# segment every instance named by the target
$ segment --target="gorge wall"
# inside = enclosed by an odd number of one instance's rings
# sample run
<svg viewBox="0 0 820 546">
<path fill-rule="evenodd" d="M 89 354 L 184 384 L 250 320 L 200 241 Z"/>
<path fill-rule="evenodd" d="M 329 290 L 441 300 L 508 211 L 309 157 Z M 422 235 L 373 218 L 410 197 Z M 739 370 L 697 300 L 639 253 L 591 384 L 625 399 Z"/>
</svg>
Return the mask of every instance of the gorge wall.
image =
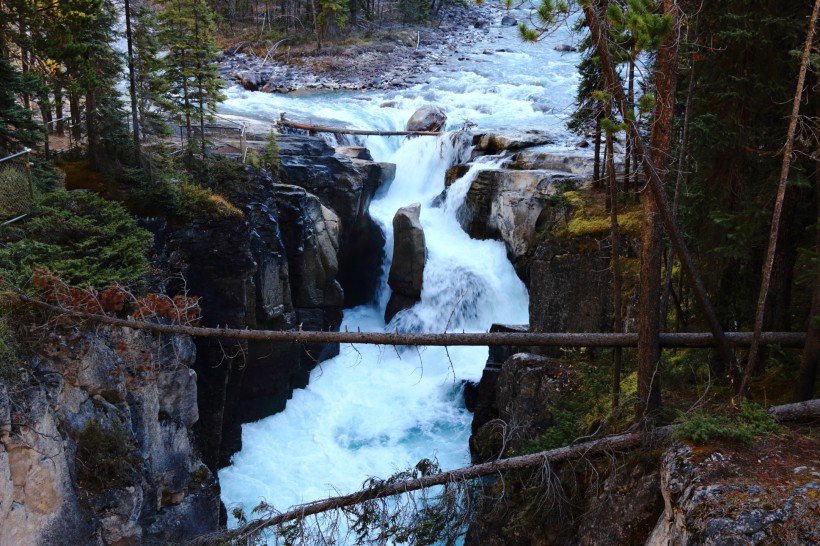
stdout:
<svg viewBox="0 0 820 546">
<path fill-rule="evenodd" d="M 199 458 L 191 431 L 198 418 L 196 373 L 192 369 L 195 357 L 194 343 L 186 336 L 158 336 L 125 328 L 101 326 L 87 332 L 69 328 L 50 332 L 39 346 L 41 356 L 33 358 L 29 367 L 9 374 L 0 388 L 0 540 L 1 546 L 107 544 L 113 545 L 162 544 L 180 541 L 217 528 L 220 503 L 215 477 Z"/>
<path fill-rule="evenodd" d="M 384 240 L 381 231 L 366 212 L 378 187 L 391 181 L 396 171 L 394 165 L 374 163 L 367 153 L 352 157 L 337 152 L 318 137 L 285 134 L 278 137 L 281 164 L 275 173 L 251 168 L 244 182 L 220 189 L 244 213 L 244 217 L 199 217 L 181 227 L 165 226 L 156 230 L 158 260 L 170 279 L 185 278 L 185 287 L 170 282 L 169 291 L 186 290 L 201 297 L 204 325 L 256 329 L 336 330 L 340 325 L 343 307 L 362 304 L 372 300 L 382 268 Z M 337 344 L 291 344 L 197 340 L 200 421 L 195 428 L 205 463 L 213 470 L 229 464 L 231 455 L 241 448 L 241 425 L 281 411 L 294 389 L 306 386 L 309 372 L 316 364 L 339 353 Z"/>
</svg>

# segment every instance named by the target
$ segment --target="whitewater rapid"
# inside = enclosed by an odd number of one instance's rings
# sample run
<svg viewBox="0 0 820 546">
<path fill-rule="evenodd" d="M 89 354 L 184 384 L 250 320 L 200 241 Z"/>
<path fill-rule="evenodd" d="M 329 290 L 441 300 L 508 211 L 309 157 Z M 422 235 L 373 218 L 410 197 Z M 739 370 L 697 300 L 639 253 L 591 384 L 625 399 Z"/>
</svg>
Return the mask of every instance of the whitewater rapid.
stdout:
<svg viewBox="0 0 820 546">
<path fill-rule="evenodd" d="M 314 368 L 307 388 L 295 391 L 284 412 L 242 427 L 242 450 L 234 455 L 231 465 L 218 473 L 227 510 L 240 505 L 247 512 L 263 500 L 282 511 L 293 505 L 359 489 L 368 476 L 387 477 L 426 458 L 436 459 L 444 470 L 469 464 L 468 441 L 472 416 L 463 405 L 463 382 L 479 380 L 487 355 L 486 347 L 404 348 L 342 345 L 340 355 Z M 387 267 L 392 256 L 392 219 L 397 209 L 414 203 L 422 204 L 420 220 L 425 232 L 428 255 L 420 303 L 398 314 L 388 326 L 383 322 L 384 309 L 390 294 L 384 273 L 375 305 L 346 309 L 342 329 L 369 331 L 487 331 L 492 323 L 528 323 L 528 294 L 508 260 L 502 242 L 471 240 L 455 218 L 471 180 L 479 170 L 497 165 L 492 158 L 475 165 L 451 187 L 444 202 L 436 199 L 444 189 L 444 171 L 469 151 L 461 140 L 449 135 L 437 138 L 368 137 L 365 143 L 376 160 L 397 164 L 395 181 L 372 201 L 369 213 L 385 230 Z M 505 128 L 549 130 L 558 138 L 554 149 L 570 149 L 575 139 L 562 129 L 577 81 L 577 54 L 563 55 L 553 50 L 555 43 L 571 43 L 572 38 L 566 30 L 552 37 L 552 43 L 533 45 L 518 42 L 514 28 L 494 26 L 490 30 L 494 52 L 491 56 L 480 49 L 428 76 L 428 82 L 406 90 L 386 92 L 320 92 L 296 96 L 253 93 L 234 87 L 220 110 L 224 113 L 269 120 L 286 111 L 292 117 L 362 128 L 399 130 L 418 106 L 433 102 L 447 111 L 449 128 L 455 128 L 467 121 L 478 124 L 475 130 Z M 389 100 L 393 107 L 380 107 Z"/>
</svg>

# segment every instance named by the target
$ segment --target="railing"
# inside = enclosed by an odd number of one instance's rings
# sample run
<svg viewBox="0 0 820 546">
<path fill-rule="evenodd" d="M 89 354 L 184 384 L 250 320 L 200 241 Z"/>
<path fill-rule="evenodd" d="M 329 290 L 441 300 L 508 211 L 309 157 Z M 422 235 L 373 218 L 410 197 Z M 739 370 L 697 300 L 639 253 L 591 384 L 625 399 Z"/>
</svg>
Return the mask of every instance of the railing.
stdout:
<svg viewBox="0 0 820 546">
<path fill-rule="evenodd" d="M 214 153 L 227 156 L 236 156 L 241 162 L 245 162 L 248 150 L 247 143 L 247 126 L 243 123 L 217 115 L 211 115 L 214 121 L 210 121 L 204 125 L 204 135 L 200 135 L 201 129 L 199 125 L 195 124 L 191 126 L 191 133 L 193 138 L 205 138 L 207 148 Z M 186 126 L 179 120 L 174 120 L 173 124 L 177 126 L 181 148 L 189 146 Z"/>
<path fill-rule="evenodd" d="M 0 219 L 3 225 L 8 224 L 25 217 L 31 210 L 34 204 L 34 191 L 29 160 L 30 148 L 0 159 Z"/>
</svg>

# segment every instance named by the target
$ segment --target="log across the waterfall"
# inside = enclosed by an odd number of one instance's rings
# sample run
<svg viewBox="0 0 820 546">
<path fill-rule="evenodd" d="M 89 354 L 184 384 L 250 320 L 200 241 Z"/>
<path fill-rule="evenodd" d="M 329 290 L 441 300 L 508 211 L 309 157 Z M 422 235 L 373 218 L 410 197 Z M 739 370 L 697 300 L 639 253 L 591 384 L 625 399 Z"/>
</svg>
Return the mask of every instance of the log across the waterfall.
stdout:
<svg viewBox="0 0 820 546">
<path fill-rule="evenodd" d="M 335 134 L 339 134 L 369 136 L 439 136 L 445 133 L 438 131 L 393 131 L 363 130 L 344 128 L 336 128 L 295 122 L 286 119 L 284 112 L 277 123 L 276 121 L 277 126 L 284 128 L 290 128 L 306 130 L 312 133 L 319 132 Z"/>
<path fill-rule="evenodd" d="M 307 343 L 352 343 L 384 345 L 433 346 L 505 346 L 624 347 L 635 347 L 637 343 L 637 333 L 543 333 L 527 332 L 435 333 L 409 334 L 405 333 L 332 331 L 308 331 L 296 330 L 286 331 L 196 327 L 117 318 L 105 315 L 84 313 L 38 300 L 18 292 L 19 300 L 66 317 L 70 317 L 83 321 L 108 324 L 163 333 L 188 335 L 196 337 Z M 661 333 L 660 344 L 664 347 L 715 347 L 717 342 L 711 333 Z M 765 345 L 778 345 L 791 348 L 803 348 L 805 341 L 805 332 L 762 332 L 760 342 Z M 752 340 L 752 332 L 725 332 L 726 338 L 735 345 L 748 346 Z"/>
</svg>

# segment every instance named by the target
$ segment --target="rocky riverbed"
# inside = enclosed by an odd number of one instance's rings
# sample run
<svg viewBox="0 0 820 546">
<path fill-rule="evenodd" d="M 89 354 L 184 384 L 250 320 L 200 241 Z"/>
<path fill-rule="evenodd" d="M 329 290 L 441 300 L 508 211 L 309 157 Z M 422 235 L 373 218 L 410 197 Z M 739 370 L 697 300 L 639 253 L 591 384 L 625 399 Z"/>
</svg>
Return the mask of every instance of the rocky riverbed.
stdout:
<svg viewBox="0 0 820 546">
<path fill-rule="evenodd" d="M 346 89 L 351 90 L 404 88 L 424 81 L 426 73 L 436 66 L 445 64 L 448 59 L 462 57 L 475 46 L 488 47 L 480 53 L 488 55 L 495 53 L 491 48 L 498 35 L 499 27 L 516 25 L 519 21 L 498 6 L 485 4 L 480 6 L 470 4 L 466 6 L 451 6 L 443 9 L 439 19 L 432 25 L 415 27 L 388 25 L 355 38 L 322 48 L 290 47 L 285 40 L 265 58 L 241 51 L 241 47 L 227 50 L 222 58 L 220 71 L 226 80 L 240 84 L 248 90 L 284 93 L 301 90 L 318 89 Z"/>
</svg>

